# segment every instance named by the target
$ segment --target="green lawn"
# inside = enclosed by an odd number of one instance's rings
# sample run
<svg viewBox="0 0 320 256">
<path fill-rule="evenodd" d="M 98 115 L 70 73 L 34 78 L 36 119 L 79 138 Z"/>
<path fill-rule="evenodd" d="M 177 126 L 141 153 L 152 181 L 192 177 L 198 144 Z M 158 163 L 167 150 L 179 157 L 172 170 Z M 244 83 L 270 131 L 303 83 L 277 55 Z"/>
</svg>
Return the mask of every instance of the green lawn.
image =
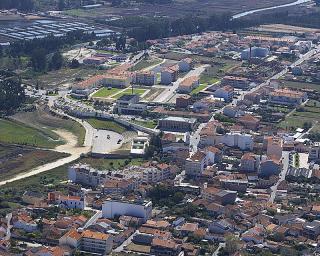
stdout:
<svg viewBox="0 0 320 256">
<path fill-rule="evenodd" d="M 93 98 L 98 97 L 103 98 L 107 98 L 112 95 L 116 94 L 116 93 L 121 91 L 123 89 L 115 88 L 107 88 L 105 87 L 100 89 L 92 96 Z"/>
<path fill-rule="evenodd" d="M 87 118 L 89 119 L 85 119 L 88 123 L 96 129 L 107 130 L 113 131 L 118 133 L 121 134 L 128 130 L 127 128 L 119 124 L 114 121 L 106 120 L 102 120 L 94 118 Z"/>
<path fill-rule="evenodd" d="M 90 165 L 95 168 L 100 169 L 115 169 L 122 168 L 126 166 L 140 165 L 145 161 L 141 158 L 125 159 L 104 159 L 98 158 L 100 159 L 87 157 L 82 159 L 79 162 L 85 163 Z"/>
<path fill-rule="evenodd" d="M 132 71 L 137 71 L 142 70 L 149 67 L 156 65 L 161 63 L 163 61 L 160 59 L 150 59 L 152 60 L 146 59 L 142 59 L 144 60 L 139 61 L 136 65 L 131 68 Z"/>
<path fill-rule="evenodd" d="M 191 95 L 193 95 L 197 94 L 201 91 L 208 87 L 208 84 L 205 83 L 200 85 L 199 86 L 191 91 Z"/>
<path fill-rule="evenodd" d="M 132 89 L 130 88 L 127 89 L 113 96 L 112 98 L 117 99 L 118 99 L 122 96 L 124 95 L 128 95 L 132 94 Z M 133 94 L 136 94 L 141 95 L 147 91 L 146 89 L 133 89 Z"/>
<path fill-rule="evenodd" d="M 157 126 L 157 122 L 156 120 L 148 121 L 133 120 L 132 122 L 139 125 L 143 126 L 147 128 L 153 129 Z"/>
<path fill-rule="evenodd" d="M 0 119 L 0 142 L 6 143 L 10 143 L 34 146 L 48 148 L 54 148 L 58 145 L 64 144 L 62 140 L 60 140 L 59 136 L 52 132 L 38 129 L 27 126 L 21 123 L 9 120 L 4 119 Z"/>
</svg>

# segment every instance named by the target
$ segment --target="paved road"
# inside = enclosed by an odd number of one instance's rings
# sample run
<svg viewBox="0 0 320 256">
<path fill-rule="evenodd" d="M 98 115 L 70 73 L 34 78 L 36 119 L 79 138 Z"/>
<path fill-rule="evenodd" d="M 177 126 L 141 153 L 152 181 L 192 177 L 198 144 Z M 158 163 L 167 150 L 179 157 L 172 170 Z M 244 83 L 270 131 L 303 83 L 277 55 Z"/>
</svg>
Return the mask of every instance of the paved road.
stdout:
<svg viewBox="0 0 320 256">
<path fill-rule="evenodd" d="M 203 65 L 194 69 L 189 72 L 183 77 L 178 79 L 177 81 L 173 82 L 173 84 L 171 87 L 170 85 L 159 95 L 156 98 L 153 102 L 164 103 L 168 102 L 175 94 L 176 90 L 178 87 L 181 81 L 185 79 L 186 78 L 193 76 L 200 76 L 200 75 L 205 69 L 205 68 L 210 65 Z"/>
<path fill-rule="evenodd" d="M 122 252 L 125 248 L 127 246 L 131 243 L 134 236 L 137 232 L 137 231 L 135 232 L 125 241 L 118 247 L 113 250 L 113 252 Z"/>
<path fill-rule="evenodd" d="M 278 181 L 275 185 L 271 187 L 271 192 L 269 200 L 270 203 L 273 203 L 275 199 L 277 190 L 280 183 L 285 180 L 286 174 L 288 170 L 289 166 L 289 156 L 290 152 L 286 151 L 283 151 L 282 156 L 282 161 L 283 167 L 279 176 L 279 180 Z"/>
</svg>

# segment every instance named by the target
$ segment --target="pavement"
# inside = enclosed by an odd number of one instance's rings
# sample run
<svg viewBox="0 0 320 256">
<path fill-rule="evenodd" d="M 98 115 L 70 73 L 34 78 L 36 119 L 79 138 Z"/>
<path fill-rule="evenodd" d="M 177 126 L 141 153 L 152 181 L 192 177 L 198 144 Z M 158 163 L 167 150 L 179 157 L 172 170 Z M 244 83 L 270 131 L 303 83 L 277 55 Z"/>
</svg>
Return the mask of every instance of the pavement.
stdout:
<svg viewBox="0 0 320 256">
<path fill-rule="evenodd" d="M 112 131 L 104 130 L 98 130 L 94 129 L 94 134 L 92 150 L 93 153 L 105 154 L 115 150 L 121 147 L 122 144 L 124 139 L 122 135 Z"/>
<path fill-rule="evenodd" d="M 131 243 L 134 236 L 137 232 L 137 231 L 135 232 L 125 241 L 118 247 L 113 250 L 113 252 L 122 252 L 126 246 L 127 246 Z"/>
<path fill-rule="evenodd" d="M 271 192 L 269 200 L 270 203 L 273 203 L 275 199 L 277 191 L 277 189 L 280 183 L 285 180 L 286 174 L 288 170 L 289 166 L 289 156 L 290 152 L 288 151 L 283 151 L 282 156 L 282 161 L 283 167 L 279 176 L 279 179 L 275 185 L 271 187 Z"/>
<path fill-rule="evenodd" d="M 205 69 L 205 68 L 209 66 L 210 65 L 202 65 L 188 72 L 185 76 L 178 79 L 175 82 L 174 81 L 172 86 L 168 85 L 163 92 L 154 99 L 153 102 L 164 103 L 168 102 L 175 95 L 176 91 L 176 90 L 183 79 L 193 76 L 200 76 L 200 75 Z"/>
</svg>

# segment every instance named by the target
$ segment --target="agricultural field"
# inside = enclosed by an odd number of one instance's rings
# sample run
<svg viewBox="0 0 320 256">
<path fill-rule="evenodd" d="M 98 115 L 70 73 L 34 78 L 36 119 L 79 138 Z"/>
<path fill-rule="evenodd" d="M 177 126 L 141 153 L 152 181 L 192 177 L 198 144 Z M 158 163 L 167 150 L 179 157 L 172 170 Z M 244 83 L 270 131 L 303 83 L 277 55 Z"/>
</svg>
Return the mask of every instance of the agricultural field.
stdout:
<svg viewBox="0 0 320 256">
<path fill-rule="evenodd" d="M 33 146 L 45 148 L 53 148 L 64 143 L 57 134 L 48 130 L 41 129 L 37 129 L 19 122 L 11 120 L 4 119 L 0 119 L 0 143 L 16 144 Z"/>
<path fill-rule="evenodd" d="M 113 131 L 117 133 L 121 134 L 127 131 L 128 129 L 125 127 L 115 122 L 116 121 L 102 120 L 94 118 L 87 118 L 89 119 L 85 119 L 90 125 L 96 129 L 107 130 Z"/>
<path fill-rule="evenodd" d="M 3 179 L 7 179 L 11 178 L 20 173 L 22 173 L 36 167 L 56 160 L 68 156 L 67 154 L 57 152 L 48 150 L 42 150 L 24 146 L 9 145 L 5 144 L 0 144 L 0 174 Z"/>
<path fill-rule="evenodd" d="M 108 88 L 105 87 L 100 89 L 99 90 L 91 96 L 94 98 L 107 98 L 119 92 L 124 89 L 114 88 Z"/>
<path fill-rule="evenodd" d="M 319 101 L 309 100 L 307 104 L 305 106 L 298 109 L 299 111 L 296 110 L 287 116 L 284 121 L 281 122 L 279 126 L 282 128 L 290 130 L 294 130 L 297 128 L 302 128 L 308 125 L 313 125 L 312 131 L 316 132 L 320 132 L 320 103 Z"/>
<path fill-rule="evenodd" d="M 296 81 L 280 80 L 283 82 L 283 86 L 288 88 L 297 89 L 309 89 L 314 90 L 318 92 L 320 92 L 320 84 L 311 83 L 305 82 Z"/>
<path fill-rule="evenodd" d="M 119 99 L 121 96 L 126 95 L 131 95 L 132 93 L 132 89 L 130 88 L 127 89 L 117 94 L 112 97 L 114 99 Z M 148 90 L 144 89 L 140 89 L 134 88 L 133 90 L 133 94 L 138 94 L 140 96 L 146 92 Z"/>
<path fill-rule="evenodd" d="M 48 132 L 52 133 L 56 136 L 52 131 L 60 129 L 61 130 L 65 130 L 70 132 L 76 136 L 78 141 L 78 146 L 82 146 L 84 141 L 85 135 L 85 129 L 77 122 L 70 119 L 61 118 L 50 113 L 49 108 L 42 106 L 38 106 L 36 111 L 30 112 L 21 112 L 14 115 L 13 119 L 28 126 L 32 127 L 36 129 L 41 129 L 44 133 Z"/>
<path fill-rule="evenodd" d="M 288 3 L 293 2 L 289 0 L 281 0 L 277 1 L 273 0 L 261 1 L 243 0 L 245 1 L 227 0 L 219 0 L 215 1 L 207 0 L 200 1 L 192 0 L 176 0 L 171 4 L 155 4 L 139 3 L 139 8 L 136 4 L 130 5 L 130 0 L 127 5 L 123 7 L 112 7 L 111 5 L 107 4 L 98 8 L 88 10 L 78 9 L 73 9 L 64 11 L 64 14 L 69 16 L 90 19 L 94 16 L 98 19 L 106 18 L 111 15 L 119 15 L 124 16 L 128 15 L 132 16 L 147 15 L 153 15 L 156 13 L 161 16 L 165 15 L 173 18 L 177 18 L 186 15 L 190 15 L 190 13 L 196 13 L 199 15 L 209 15 L 212 13 L 237 13 L 253 9 L 266 7 Z"/>
</svg>

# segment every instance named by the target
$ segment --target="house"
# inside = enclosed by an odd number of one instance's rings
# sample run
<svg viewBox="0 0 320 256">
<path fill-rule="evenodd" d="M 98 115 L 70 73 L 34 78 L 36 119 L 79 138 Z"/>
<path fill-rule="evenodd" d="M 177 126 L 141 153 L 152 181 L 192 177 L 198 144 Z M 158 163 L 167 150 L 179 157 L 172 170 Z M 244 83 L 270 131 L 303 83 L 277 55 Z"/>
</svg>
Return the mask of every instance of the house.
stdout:
<svg viewBox="0 0 320 256">
<path fill-rule="evenodd" d="M 230 224 L 227 220 L 221 219 L 223 220 L 212 221 L 214 222 L 210 223 L 208 229 L 210 233 L 220 234 L 224 234 L 235 231 L 234 230 L 234 228 L 232 224 Z"/>
<path fill-rule="evenodd" d="M 102 193 L 105 194 L 126 194 L 136 189 L 138 185 L 138 183 L 136 180 L 132 179 L 125 179 L 124 178 L 117 180 L 113 179 L 107 180 L 102 186 Z"/>
<path fill-rule="evenodd" d="M 214 96 L 219 98 L 223 98 L 225 102 L 231 102 L 233 100 L 234 94 L 234 88 L 228 85 L 226 85 L 222 87 L 217 89 L 214 93 Z"/>
<path fill-rule="evenodd" d="M 187 95 L 181 95 L 176 98 L 176 108 L 187 108 L 188 106 L 192 104 L 191 96 Z"/>
<path fill-rule="evenodd" d="M 279 175 L 280 172 L 282 167 L 281 161 L 277 159 L 271 158 L 266 158 L 262 160 L 260 164 L 260 168 L 258 172 L 260 177 L 269 177 L 273 175 Z"/>
<path fill-rule="evenodd" d="M 71 247 L 72 248 L 78 248 L 80 247 L 81 237 L 82 237 L 80 233 L 78 233 L 78 231 L 74 229 L 71 229 L 59 239 L 59 245 L 67 245 Z"/>
<path fill-rule="evenodd" d="M 220 142 L 230 147 L 237 147 L 241 149 L 242 150 L 252 150 L 253 148 L 253 136 L 249 134 L 240 133 L 236 132 L 231 132 L 229 133 L 224 134 L 226 135 L 221 136 Z"/>
<path fill-rule="evenodd" d="M 283 139 L 279 137 L 274 137 L 274 136 L 272 137 L 268 137 L 266 138 L 267 148 L 267 156 L 270 157 L 280 160 L 282 158 L 283 146 L 284 146 Z"/>
<path fill-rule="evenodd" d="M 142 104 L 138 102 L 140 101 L 139 95 L 135 94 L 132 94 L 128 95 L 122 95 L 118 100 L 117 98 L 116 104 L 114 110 L 119 114 L 131 115 L 135 115 L 140 114 L 146 110 L 147 108 L 146 104 Z"/>
<path fill-rule="evenodd" d="M 71 209 L 79 209 L 83 210 L 86 206 L 86 202 L 84 197 L 74 196 L 69 196 L 71 195 L 66 196 L 60 195 L 57 202 L 60 207 Z"/>
<path fill-rule="evenodd" d="M 207 162 L 207 158 L 206 154 L 200 151 L 198 151 L 190 157 L 186 159 L 185 166 L 186 175 L 188 176 L 195 177 L 199 177 L 203 172 Z"/>
<path fill-rule="evenodd" d="M 144 222 L 151 218 L 152 210 L 152 202 L 150 201 L 146 201 L 138 200 L 134 201 L 118 200 L 114 200 L 110 199 L 106 201 L 105 201 L 102 206 L 102 217 L 112 219 L 116 217 L 114 216 L 119 216 L 123 215 L 136 217 L 141 218 L 142 218 Z"/>
<path fill-rule="evenodd" d="M 255 172 L 258 170 L 259 164 L 259 159 L 252 153 L 245 153 L 241 158 L 240 167 L 240 171 L 243 172 L 249 173 L 251 172 Z"/>
<path fill-rule="evenodd" d="M 220 162 L 222 158 L 222 154 L 221 150 L 213 146 L 208 146 L 204 148 L 204 151 L 206 155 L 207 159 L 207 165 L 211 165 L 215 163 Z"/>
<path fill-rule="evenodd" d="M 145 155 L 147 149 L 149 145 L 149 138 L 146 136 L 138 136 L 132 140 L 130 154 L 133 155 L 137 156 L 141 156 Z"/>
<path fill-rule="evenodd" d="M 320 159 L 320 143 L 318 142 L 314 143 L 313 143 L 310 148 L 309 153 L 309 157 L 308 157 L 310 161 L 319 161 Z"/>
<path fill-rule="evenodd" d="M 132 79 L 130 75 L 125 73 L 121 73 L 117 74 L 113 73 L 108 73 L 104 75 L 103 75 L 101 83 L 103 86 L 108 87 L 124 88 L 129 87 Z"/>
<path fill-rule="evenodd" d="M 241 124 L 246 128 L 248 129 L 255 130 L 257 129 L 260 123 L 260 120 L 256 117 L 253 116 L 249 114 L 247 114 L 245 115 L 238 118 L 237 117 L 237 121 Z"/>
<path fill-rule="evenodd" d="M 198 223 L 191 223 L 187 222 L 185 223 L 181 226 L 176 227 L 176 230 L 179 231 L 180 234 L 185 237 L 193 234 L 199 229 L 199 227 Z"/>
<path fill-rule="evenodd" d="M 230 86 L 234 88 L 243 89 L 247 89 L 249 85 L 249 81 L 248 78 L 240 77 L 230 76 L 226 76 L 222 78 L 221 85 L 226 85 Z"/>
<path fill-rule="evenodd" d="M 240 110 L 238 107 L 232 106 L 228 106 L 223 109 L 223 113 L 224 115 L 232 118 L 236 117 L 240 117 L 240 116 L 244 115 L 244 111 Z"/>
<path fill-rule="evenodd" d="M 159 119 L 158 123 L 158 127 L 160 130 L 173 131 L 192 131 L 193 128 L 196 122 L 196 119 L 192 118 L 174 117 L 169 117 L 165 118 Z"/>
<path fill-rule="evenodd" d="M 149 86 L 152 86 L 156 84 L 157 82 L 157 74 L 152 71 L 140 71 L 136 73 L 135 79 L 135 83 L 138 84 Z"/>
<path fill-rule="evenodd" d="M 38 228 L 38 226 L 36 222 L 25 212 L 18 212 L 17 215 L 13 216 L 12 220 L 13 226 L 13 227 L 17 229 L 21 229 L 29 233 L 36 231 Z"/>
<path fill-rule="evenodd" d="M 303 231 L 304 235 L 310 238 L 315 240 L 320 234 L 320 221 L 318 220 L 313 220 L 312 222 L 308 222 L 304 225 L 304 229 Z"/>
<path fill-rule="evenodd" d="M 248 184 L 248 180 L 244 179 L 233 179 L 226 178 L 222 179 L 219 179 L 220 182 L 223 188 L 227 190 L 240 192 L 245 193 L 247 190 Z"/>
<path fill-rule="evenodd" d="M 187 72 L 191 70 L 193 66 L 193 60 L 190 58 L 187 58 L 183 59 L 178 62 L 179 70 L 181 72 Z"/>
<path fill-rule="evenodd" d="M 210 202 L 215 202 L 224 205 L 233 204 L 235 201 L 237 196 L 237 192 L 233 191 L 226 190 L 222 190 L 214 187 L 206 187 L 202 189 L 201 194 L 202 198 Z"/>
<path fill-rule="evenodd" d="M 154 238 L 151 245 L 151 249 L 150 253 L 153 255 L 160 256 L 178 256 L 181 251 L 181 245 L 177 244 L 175 241 L 171 240 L 163 240 L 158 238 Z"/>
<path fill-rule="evenodd" d="M 307 100 L 307 93 L 299 91 L 296 91 L 288 89 L 276 89 L 269 94 L 269 100 L 268 98 L 269 103 L 277 104 L 280 105 L 295 106 L 300 105 Z"/>
<path fill-rule="evenodd" d="M 113 243 L 113 239 L 111 235 L 110 234 L 106 234 L 99 232 L 95 232 L 90 230 L 86 230 L 81 233 L 81 244 L 80 249 L 86 252 L 88 252 L 105 255 L 110 253 L 112 251 Z"/>
<path fill-rule="evenodd" d="M 171 83 L 176 81 L 178 77 L 179 67 L 178 65 L 173 65 L 175 66 L 168 67 L 162 70 L 161 73 L 161 84 L 167 85 L 171 84 Z"/>
<path fill-rule="evenodd" d="M 183 93 L 187 94 L 191 92 L 194 89 L 199 86 L 199 77 L 197 76 L 191 76 L 182 80 L 179 85 L 177 89 L 177 90 L 179 93 Z"/>
</svg>

